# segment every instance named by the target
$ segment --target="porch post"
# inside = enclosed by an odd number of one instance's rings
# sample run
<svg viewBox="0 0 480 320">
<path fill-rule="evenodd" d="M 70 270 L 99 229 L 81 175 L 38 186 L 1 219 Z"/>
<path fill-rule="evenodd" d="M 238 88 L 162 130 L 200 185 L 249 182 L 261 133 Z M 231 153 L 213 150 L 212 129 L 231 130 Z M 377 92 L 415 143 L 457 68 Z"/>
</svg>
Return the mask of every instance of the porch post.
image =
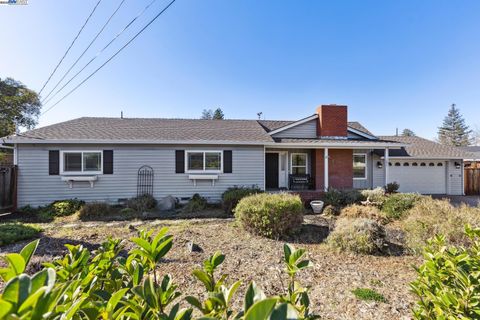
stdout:
<svg viewBox="0 0 480 320">
<path fill-rule="evenodd" d="M 329 162 L 328 164 L 329 152 L 328 154 L 329 149 L 325 147 L 324 152 L 324 191 L 327 192 L 329 187 Z"/>
<path fill-rule="evenodd" d="M 389 172 L 389 147 L 385 148 L 384 159 L 384 168 L 385 178 L 384 176 L 385 182 L 385 187 L 389 182 L 388 176 Z"/>
</svg>

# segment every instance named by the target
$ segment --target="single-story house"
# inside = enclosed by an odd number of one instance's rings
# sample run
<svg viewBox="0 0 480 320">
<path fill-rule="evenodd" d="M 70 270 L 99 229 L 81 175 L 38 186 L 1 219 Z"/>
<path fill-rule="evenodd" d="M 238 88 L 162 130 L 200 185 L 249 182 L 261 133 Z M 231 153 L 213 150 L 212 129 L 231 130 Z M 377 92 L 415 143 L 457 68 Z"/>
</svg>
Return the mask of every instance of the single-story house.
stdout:
<svg viewBox="0 0 480 320">
<path fill-rule="evenodd" d="M 3 138 L 3 144 L 14 144 L 14 161 L 18 168 L 18 206 L 31 205 L 43 205 L 58 199 L 77 198 L 87 201 L 106 201 L 114 203 L 133 197 L 146 190 L 158 198 L 170 195 L 185 199 L 197 193 L 212 201 L 218 201 L 227 187 L 256 185 L 263 190 L 287 190 L 308 189 L 320 192 L 330 188 L 374 188 L 395 181 L 400 183 L 400 190 L 414 193 L 463 195 L 463 155 L 461 150 L 440 145 L 418 137 L 376 136 L 359 123 L 347 121 L 347 106 L 335 105 L 322 105 L 310 116 L 294 121 L 259 120 L 220 120 L 133 118 L 80 118 L 36 129 L 20 134 Z"/>
</svg>

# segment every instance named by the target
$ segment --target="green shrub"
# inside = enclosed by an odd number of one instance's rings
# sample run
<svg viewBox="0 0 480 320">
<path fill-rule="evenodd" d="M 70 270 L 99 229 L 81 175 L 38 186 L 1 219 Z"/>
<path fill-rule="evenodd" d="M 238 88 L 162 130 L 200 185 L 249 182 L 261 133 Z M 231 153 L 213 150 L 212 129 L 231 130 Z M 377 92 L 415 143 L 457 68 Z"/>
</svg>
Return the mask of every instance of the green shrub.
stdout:
<svg viewBox="0 0 480 320">
<path fill-rule="evenodd" d="M 386 185 L 385 188 L 386 193 L 391 194 L 398 192 L 400 185 L 396 182 L 391 182 Z"/>
<path fill-rule="evenodd" d="M 17 242 L 23 240 L 31 239 L 37 236 L 41 231 L 39 228 L 29 225 L 18 223 L 6 223 L 4 224 L 0 224 L 0 246 Z"/>
<path fill-rule="evenodd" d="M 362 254 L 371 254 L 380 253 L 383 249 L 385 241 L 385 231 L 383 227 L 375 221 L 373 220 L 362 218 L 355 219 L 343 218 L 339 218 L 336 222 L 334 229 L 329 235 L 327 239 L 327 244 L 334 249 L 341 251 L 347 251 Z"/>
<path fill-rule="evenodd" d="M 159 265 L 172 247 L 173 236 L 167 234 L 167 229 L 163 228 L 155 235 L 150 231 L 140 231 L 137 237 L 131 238 L 134 247 L 126 254 L 125 249 L 125 240 L 109 239 L 96 250 L 92 252 L 81 245 L 66 245 L 67 253 L 62 257 L 44 264 L 44 268 L 32 276 L 24 273 L 38 245 L 38 240 L 30 243 L 21 250 L 19 254 L 8 254 L 5 258 L 7 267 L 0 269 L 0 276 L 5 284 L 0 294 L 0 319 L 116 319 L 131 320 L 140 319 L 163 320 L 193 320 L 193 308 L 198 309 L 195 319 L 288 319 L 314 319 L 319 319 L 318 315 L 311 313 L 310 308 L 309 288 L 303 287 L 298 279 L 298 274 L 313 265 L 306 257 L 306 251 L 287 244 L 284 245 L 282 258 L 288 278 L 287 285 L 278 295 L 267 297 L 260 287 L 253 282 L 247 283 L 242 304 L 235 303 L 241 299 L 237 293 L 242 283 L 238 281 L 228 285 L 227 274 L 218 275 L 218 268 L 225 260 L 225 256 L 218 251 L 204 261 L 202 268 L 193 270 L 192 274 L 204 287 L 202 295 L 198 297 L 182 292 L 169 274 L 160 275 Z M 190 304 L 190 308 L 180 309 L 181 296 Z"/>
<path fill-rule="evenodd" d="M 433 240 L 429 240 L 425 249 L 424 262 L 417 270 L 417 279 L 411 283 L 411 290 L 419 298 L 413 311 L 414 319 L 478 319 L 480 314 L 480 229 L 472 229 L 468 226 L 465 230 L 465 236 L 472 242 L 468 249 L 462 246 L 448 246 L 446 237 L 438 234 Z"/>
<path fill-rule="evenodd" d="M 225 212 L 229 214 L 233 213 L 233 211 L 240 200 L 245 197 L 254 194 L 263 192 L 262 190 L 255 186 L 250 187 L 236 187 L 228 188 L 222 195 L 222 206 Z"/>
<path fill-rule="evenodd" d="M 79 218 L 82 220 L 94 220 L 106 216 L 110 215 L 113 211 L 112 207 L 108 204 L 104 202 L 93 202 L 85 204 L 79 212 Z"/>
<path fill-rule="evenodd" d="M 332 205 L 328 205 L 326 206 L 325 206 L 322 212 L 323 215 L 328 216 L 336 216 L 340 214 L 341 208 Z"/>
<path fill-rule="evenodd" d="M 435 200 L 429 197 L 424 197 L 416 203 L 414 207 L 408 211 L 408 215 L 401 223 L 402 228 L 405 232 L 405 238 L 406 244 L 413 252 L 420 252 L 425 245 L 428 239 L 437 234 L 443 234 L 448 244 L 459 245 L 466 245 L 470 242 L 464 231 L 464 225 L 469 224 L 475 227 L 480 227 L 480 208 L 476 208 L 463 205 L 459 207 L 455 207 L 447 200 Z"/>
<path fill-rule="evenodd" d="M 384 296 L 374 290 L 367 288 L 358 288 L 352 291 L 352 292 L 359 300 L 368 301 L 386 302 L 386 300 Z"/>
<path fill-rule="evenodd" d="M 132 209 L 136 211 L 137 212 L 144 212 L 150 210 L 155 209 L 157 205 L 157 201 L 152 195 L 148 194 L 143 195 L 132 198 L 127 201 L 127 207 Z"/>
<path fill-rule="evenodd" d="M 365 218 L 373 220 L 383 224 L 387 222 L 387 219 L 384 213 L 380 211 L 377 207 L 373 206 L 369 206 L 359 205 L 354 204 L 346 207 L 342 209 L 340 213 L 340 217 L 353 219 L 358 218 Z"/>
<path fill-rule="evenodd" d="M 54 216 L 68 216 L 73 214 L 80 210 L 85 203 L 86 202 L 76 199 L 70 199 L 68 200 L 64 200 L 56 201 L 50 204 L 46 210 L 51 210 Z"/>
<path fill-rule="evenodd" d="M 346 206 L 352 204 L 359 203 L 364 200 L 364 198 L 361 192 L 357 190 L 351 189 L 353 190 L 338 190 L 331 187 L 324 195 L 324 201 L 326 205 L 331 205 L 337 207 L 341 207 Z"/>
<path fill-rule="evenodd" d="M 368 189 L 366 189 L 361 191 L 361 193 L 363 197 L 368 202 L 376 206 L 377 206 L 381 207 L 386 199 L 385 189 L 380 187 L 378 187 L 372 190 Z"/>
<path fill-rule="evenodd" d="M 192 197 L 188 202 L 181 210 L 185 213 L 192 213 L 201 211 L 207 208 L 207 200 L 203 197 L 202 197 L 197 193 L 192 196 Z"/>
<path fill-rule="evenodd" d="M 404 213 L 413 207 L 417 201 L 421 199 L 421 197 L 419 194 L 409 193 L 400 193 L 396 194 L 391 194 L 384 202 L 382 206 L 382 211 L 386 213 L 387 217 L 392 220 L 397 220 L 403 217 Z"/>
<path fill-rule="evenodd" d="M 235 216 L 245 230 L 255 234 L 271 238 L 278 238 L 290 234 L 299 229 L 303 221 L 303 212 L 304 210 L 302 202 L 299 196 L 285 193 L 273 194 L 269 194 L 265 193 L 252 195 L 244 198 L 239 202 L 235 210 Z"/>
</svg>

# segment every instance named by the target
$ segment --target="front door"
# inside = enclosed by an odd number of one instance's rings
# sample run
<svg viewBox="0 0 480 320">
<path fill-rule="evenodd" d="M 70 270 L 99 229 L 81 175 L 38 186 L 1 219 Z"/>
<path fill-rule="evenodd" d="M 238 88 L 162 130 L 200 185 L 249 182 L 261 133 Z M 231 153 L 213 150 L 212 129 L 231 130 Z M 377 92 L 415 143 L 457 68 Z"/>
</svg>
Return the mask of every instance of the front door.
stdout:
<svg viewBox="0 0 480 320">
<path fill-rule="evenodd" d="M 278 189 L 279 185 L 279 154 L 277 153 L 266 153 L 265 158 L 265 176 L 266 188 L 269 189 Z"/>
</svg>

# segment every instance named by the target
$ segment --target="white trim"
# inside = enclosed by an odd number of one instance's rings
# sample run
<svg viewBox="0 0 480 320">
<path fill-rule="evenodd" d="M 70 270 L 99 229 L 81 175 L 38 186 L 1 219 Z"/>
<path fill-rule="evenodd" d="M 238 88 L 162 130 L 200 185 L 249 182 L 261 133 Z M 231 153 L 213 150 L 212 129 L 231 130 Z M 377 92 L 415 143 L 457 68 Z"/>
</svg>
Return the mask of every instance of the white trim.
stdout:
<svg viewBox="0 0 480 320">
<path fill-rule="evenodd" d="M 193 182 L 194 186 L 196 186 L 197 182 L 197 180 L 211 180 L 212 186 L 215 186 L 215 180 L 219 180 L 217 179 L 219 178 L 217 174 L 212 175 L 194 174 L 192 176 L 192 174 L 188 176 L 189 179 L 194 181 Z"/>
<path fill-rule="evenodd" d="M 378 137 L 373 136 L 366 133 L 358 130 L 351 127 L 348 127 L 347 130 L 357 135 L 370 139 L 374 140 L 378 140 Z"/>
<path fill-rule="evenodd" d="M 13 153 L 13 163 L 16 167 L 18 164 L 18 145 L 16 144 L 14 144 Z"/>
<path fill-rule="evenodd" d="M 283 131 L 294 127 L 307 122 L 318 118 L 318 115 L 316 114 L 313 115 L 308 117 L 294 122 L 288 125 L 286 125 L 284 126 L 271 131 L 267 134 L 272 135 Z"/>
<path fill-rule="evenodd" d="M 353 177 L 353 180 L 367 180 L 368 178 L 368 157 L 367 153 L 353 153 L 353 159 L 356 156 L 363 156 L 365 159 L 365 173 L 364 177 Z M 354 165 L 354 164 L 355 163 L 351 164 Z"/>
<path fill-rule="evenodd" d="M 326 148 L 324 150 L 324 191 L 327 192 L 328 192 L 329 186 L 329 150 L 330 149 Z"/>
<path fill-rule="evenodd" d="M 223 164 L 224 150 L 185 150 L 185 173 L 223 173 Z M 188 167 L 188 154 L 190 153 L 203 153 L 203 170 L 189 170 Z M 206 153 L 216 153 L 220 154 L 220 170 L 206 170 L 205 166 L 206 164 Z"/>
<path fill-rule="evenodd" d="M 68 183 L 70 190 L 71 188 L 72 190 L 74 181 L 80 181 L 78 182 L 86 181 L 90 183 L 90 187 L 92 188 L 94 187 L 94 183 L 97 179 L 97 176 L 95 175 L 93 176 L 63 176 L 62 175 L 61 180 Z"/>
<path fill-rule="evenodd" d="M 290 165 L 289 163 L 290 174 L 293 174 L 293 156 L 296 155 L 305 155 L 305 175 L 309 173 L 308 167 L 309 169 L 308 163 L 309 165 L 308 158 L 308 153 L 298 152 L 294 152 L 296 153 L 290 153 Z M 304 167 L 304 166 L 300 166 L 296 165 L 295 167 Z"/>
<path fill-rule="evenodd" d="M 384 184 L 385 188 L 388 184 L 389 182 L 389 176 L 388 178 L 389 172 L 389 163 L 390 165 L 389 149 L 387 148 L 385 148 L 384 157 Z"/>
<path fill-rule="evenodd" d="M 103 150 L 61 150 L 60 153 L 60 175 L 96 175 L 103 174 Z M 64 154 L 66 153 L 81 153 L 81 166 L 82 170 L 80 171 L 65 171 L 64 168 Z M 86 153 L 100 153 L 100 170 L 98 171 L 84 171 L 84 161 L 83 154 Z"/>
<path fill-rule="evenodd" d="M 343 142 L 346 140 L 341 140 L 340 139 L 341 143 L 334 143 L 330 142 L 326 143 L 322 142 L 300 143 L 265 143 L 264 145 L 270 148 L 295 148 L 318 149 L 330 148 L 335 149 L 376 149 L 388 147 L 398 149 L 409 146 L 407 144 L 393 143 L 385 143 L 377 142 L 373 144 L 370 142 L 353 142 L 351 143 L 347 142 Z"/>
</svg>

